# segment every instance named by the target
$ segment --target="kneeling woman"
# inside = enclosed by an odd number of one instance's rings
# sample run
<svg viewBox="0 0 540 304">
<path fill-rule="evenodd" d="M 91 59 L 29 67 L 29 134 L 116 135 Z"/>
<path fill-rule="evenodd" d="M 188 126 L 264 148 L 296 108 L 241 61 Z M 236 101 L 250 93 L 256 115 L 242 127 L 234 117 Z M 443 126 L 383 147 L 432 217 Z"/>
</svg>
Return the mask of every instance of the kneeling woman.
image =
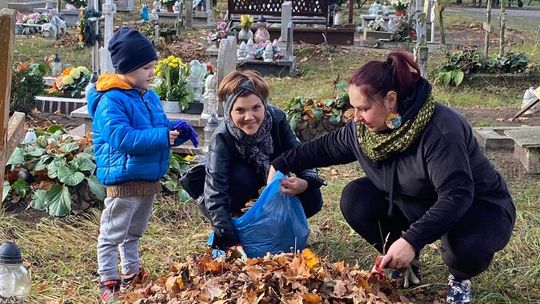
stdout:
<svg viewBox="0 0 540 304">
<path fill-rule="evenodd" d="M 503 178 L 490 163 L 475 140 L 470 126 L 462 116 L 453 110 L 434 101 L 429 83 L 420 76 L 419 67 L 407 53 L 391 52 L 385 62 L 372 61 L 355 71 L 349 81 L 350 101 L 355 110 L 354 120 L 343 127 L 325 136 L 295 148 L 274 160 L 269 177 L 273 175 L 274 168 L 284 173 L 311 167 L 321 167 L 358 161 L 366 176 L 352 181 L 344 188 L 341 198 L 341 210 L 349 225 L 368 242 L 381 252 L 386 252 L 380 266 L 396 269 L 408 267 L 424 246 L 440 239 L 442 257 L 450 272 L 447 303 L 467 303 L 471 302 L 470 279 L 487 269 L 495 253 L 505 247 L 510 238 L 515 220 L 515 208 Z"/>
<path fill-rule="evenodd" d="M 211 220 L 215 234 L 213 247 L 225 249 L 239 243 L 238 234 L 231 220 L 231 214 L 238 214 L 248 201 L 259 196 L 258 190 L 265 185 L 271 161 L 286 151 L 301 144 L 293 132 L 283 111 L 267 104 L 269 89 L 267 83 L 256 73 L 249 71 L 241 72 L 235 71 L 224 78 L 218 90 L 219 100 L 225 100 L 224 109 L 224 120 L 214 132 L 204 163 L 205 172 L 204 189 L 195 189 L 201 187 L 193 182 L 197 178 L 190 178 L 190 172 L 182 180 L 182 184 L 191 197 L 198 198 L 202 190 L 203 198 L 199 206 L 205 215 Z M 288 177 L 282 181 L 282 192 L 289 195 L 298 195 L 307 217 L 314 215 L 320 210 L 323 202 L 319 187 L 325 182 L 319 178 L 315 169 L 306 169 L 295 172 L 297 177 Z"/>
</svg>

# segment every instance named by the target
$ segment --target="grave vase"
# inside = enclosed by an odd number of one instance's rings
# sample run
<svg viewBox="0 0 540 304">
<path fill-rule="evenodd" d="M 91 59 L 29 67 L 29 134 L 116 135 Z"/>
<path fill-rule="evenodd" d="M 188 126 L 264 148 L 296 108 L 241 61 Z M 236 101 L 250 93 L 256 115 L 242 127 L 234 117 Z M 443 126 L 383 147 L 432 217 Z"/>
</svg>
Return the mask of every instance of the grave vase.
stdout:
<svg viewBox="0 0 540 304">
<path fill-rule="evenodd" d="M 241 41 L 247 41 L 251 38 L 253 38 L 253 34 L 249 27 L 243 27 L 238 33 L 238 40 Z"/>
</svg>

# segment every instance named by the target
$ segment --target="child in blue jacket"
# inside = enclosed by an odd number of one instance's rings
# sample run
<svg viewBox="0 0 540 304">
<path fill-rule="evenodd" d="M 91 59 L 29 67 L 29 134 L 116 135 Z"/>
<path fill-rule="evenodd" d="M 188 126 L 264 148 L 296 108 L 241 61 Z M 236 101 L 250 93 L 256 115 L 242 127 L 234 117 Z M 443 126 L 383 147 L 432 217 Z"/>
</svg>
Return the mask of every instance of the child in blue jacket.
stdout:
<svg viewBox="0 0 540 304">
<path fill-rule="evenodd" d="M 94 150 L 97 167 L 97 179 L 106 186 L 107 196 L 101 219 L 97 250 L 100 281 L 100 298 L 104 303 L 112 302 L 119 296 L 120 286 L 127 286 L 135 280 L 139 280 L 149 276 L 140 265 L 138 249 L 139 240 L 147 227 L 155 197 L 161 190 L 160 178 L 166 173 L 169 165 L 170 147 L 181 144 L 190 138 L 195 147 L 198 143 L 196 131 L 184 121 L 169 122 L 163 110 L 158 97 L 149 87 L 154 77 L 154 69 L 157 58 L 156 52 L 150 41 L 137 31 L 129 28 L 122 28 L 115 33 L 108 46 L 117 74 L 104 74 L 100 76 L 95 86 L 88 91 L 88 111 L 93 120 Z M 118 258 L 120 254 L 122 275 L 118 275 Z"/>
</svg>

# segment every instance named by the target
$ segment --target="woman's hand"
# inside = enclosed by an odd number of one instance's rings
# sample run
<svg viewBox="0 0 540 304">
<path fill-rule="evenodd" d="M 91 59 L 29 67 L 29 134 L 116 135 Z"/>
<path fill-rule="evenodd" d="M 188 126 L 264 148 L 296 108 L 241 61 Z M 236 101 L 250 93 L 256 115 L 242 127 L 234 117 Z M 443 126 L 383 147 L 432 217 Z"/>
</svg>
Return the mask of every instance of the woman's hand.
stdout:
<svg viewBox="0 0 540 304">
<path fill-rule="evenodd" d="M 383 258 L 379 267 L 383 268 L 402 269 L 408 266 L 415 257 L 415 250 L 413 246 L 403 238 L 400 238 L 391 245 L 387 253 Z"/>
<path fill-rule="evenodd" d="M 307 189 L 308 185 L 307 181 L 303 179 L 296 177 L 290 177 L 283 179 L 281 182 L 281 191 L 283 194 L 290 195 L 296 195 L 302 193 Z"/>
<path fill-rule="evenodd" d="M 172 130 L 174 131 L 169 131 L 169 138 L 170 146 L 173 146 L 176 139 L 179 135 L 180 133 L 177 131 L 176 131 Z"/>
<path fill-rule="evenodd" d="M 269 171 L 267 179 L 267 185 L 270 184 L 270 183 L 273 179 L 276 173 L 276 172 L 275 168 L 271 165 L 269 169 Z"/>
</svg>

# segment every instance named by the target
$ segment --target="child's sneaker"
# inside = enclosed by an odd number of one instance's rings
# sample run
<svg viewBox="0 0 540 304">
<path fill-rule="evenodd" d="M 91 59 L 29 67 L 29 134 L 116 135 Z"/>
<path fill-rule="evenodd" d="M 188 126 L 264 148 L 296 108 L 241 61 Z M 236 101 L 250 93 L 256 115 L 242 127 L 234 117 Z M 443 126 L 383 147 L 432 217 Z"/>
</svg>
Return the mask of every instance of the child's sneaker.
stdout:
<svg viewBox="0 0 540 304">
<path fill-rule="evenodd" d="M 142 283 L 148 278 L 149 274 L 148 272 L 144 270 L 145 269 L 141 267 L 137 273 L 130 274 L 126 275 L 122 275 L 121 280 L 121 285 L 122 289 L 126 289 L 135 284 L 140 284 Z"/>
<path fill-rule="evenodd" d="M 451 273 L 448 278 L 448 292 L 446 304 L 463 304 L 470 303 L 472 298 L 471 293 L 471 280 L 468 279 L 464 280 L 456 280 L 454 276 Z"/>
<path fill-rule="evenodd" d="M 112 303 L 117 300 L 118 300 L 120 292 L 120 287 L 121 285 L 120 280 L 106 280 L 108 281 L 104 281 L 100 282 L 99 286 L 100 292 L 100 297 L 101 303 Z"/>
</svg>

